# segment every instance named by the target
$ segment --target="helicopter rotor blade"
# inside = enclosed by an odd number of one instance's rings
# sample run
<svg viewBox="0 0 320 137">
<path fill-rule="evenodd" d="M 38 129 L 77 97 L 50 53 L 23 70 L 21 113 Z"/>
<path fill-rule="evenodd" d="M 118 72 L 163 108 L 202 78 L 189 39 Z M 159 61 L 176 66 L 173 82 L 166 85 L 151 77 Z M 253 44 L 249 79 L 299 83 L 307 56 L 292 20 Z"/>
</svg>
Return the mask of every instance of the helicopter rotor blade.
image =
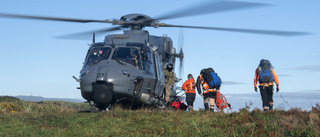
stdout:
<svg viewBox="0 0 320 137">
<path fill-rule="evenodd" d="M 56 37 L 56 38 L 61 39 L 82 39 L 82 40 L 91 38 L 93 33 L 95 33 L 95 35 L 101 35 L 107 32 L 109 32 L 121 30 L 122 26 L 116 26 L 118 27 L 113 27 L 106 29 L 102 29 L 89 31 L 83 32 L 78 33 L 70 34 L 65 35 Z"/>
<path fill-rule="evenodd" d="M 0 13 L 0 17 L 18 18 L 34 19 L 45 20 L 64 21 L 69 22 L 74 22 L 85 23 L 92 22 L 109 23 L 116 23 L 116 21 L 112 20 L 94 20 L 82 19 L 66 18 L 49 17 L 41 16 L 34 16 L 26 15 L 10 14 Z"/>
<path fill-rule="evenodd" d="M 174 12 L 164 15 L 155 18 L 155 20 L 160 20 L 176 18 L 191 16 L 203 14 L 212 13 L 225 12 L 235 10 L 246 9 L 251 8 L 255 8 L 267 6 L 271 6 L 268 4 L 258 3 L 250 2 L 230 1 L 221 1 L 213 0 L 205 3 L 200 4 L 195 6 L 195 5 L 190 6 L 189 8 L 185 8 L 178 11 Z"/>
<path fill-rule="evenodd" d="M 180 78 L 182 78 L 182 76 L 184 69 L 183 59 L 184 57 L 183 49 L 181 47 L 179 55 L 180 57 L 179 56 L 180 61 L 179 59 L 180 62 L 179 67 L 180 67 L 179 74 Z"/>
<path fill-rule="evenodd" d="M 183 53 L 183 48 L 184 42 L 183 44 L 184 40 L 183 32 L 182 27 L 179 33 L 179 40 L 178 47 L 180 50 L 179 56 L 178 54 L 180 64 L 179 65 L 179 77 L 182 78 L 183 70 L 184 70 L 183 61 L 184 54 Z"/>
<path fill-rule="evenodd" d="M 304 32 L 288 31 L 282 31 L 270 30 L 266 30 L 248 29 L 230 28 L 224 28 L 214 27 L 210 27 L 192 26 L 174 25 L 166 24 L 162 23 L 157 27 L 179 27 L 186 28 L 203 29 L 208 29 L 213 30 L 226 31 L 237 32 L 246 33 L 259 34 L 272 35 L 285 36 L 287 37 L 294 36 L 311 35 L 311 33 Z"/>
</svg>

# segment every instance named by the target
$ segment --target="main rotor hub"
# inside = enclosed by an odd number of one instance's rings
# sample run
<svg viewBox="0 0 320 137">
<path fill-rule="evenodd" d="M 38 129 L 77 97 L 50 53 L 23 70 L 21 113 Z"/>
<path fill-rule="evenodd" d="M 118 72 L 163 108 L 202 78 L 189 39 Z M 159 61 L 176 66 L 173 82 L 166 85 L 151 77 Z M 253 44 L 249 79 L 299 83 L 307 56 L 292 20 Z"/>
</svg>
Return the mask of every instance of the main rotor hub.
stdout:
<svg viewBox="0 0 320 137">
<path fill-rule="evenodd" d="M 131 30 L 140 30 L 145 27 L 148 26 L 152 25 L 151 24 L 154 20 L 150 17 L 146 15 L 142 14 L 127 14 L 129 15 L 125 15 L 120 18 L 120 22 L 122 22 L 121 25 L 123 25 L 124 28 L 129 28 Z"/>
</svg>

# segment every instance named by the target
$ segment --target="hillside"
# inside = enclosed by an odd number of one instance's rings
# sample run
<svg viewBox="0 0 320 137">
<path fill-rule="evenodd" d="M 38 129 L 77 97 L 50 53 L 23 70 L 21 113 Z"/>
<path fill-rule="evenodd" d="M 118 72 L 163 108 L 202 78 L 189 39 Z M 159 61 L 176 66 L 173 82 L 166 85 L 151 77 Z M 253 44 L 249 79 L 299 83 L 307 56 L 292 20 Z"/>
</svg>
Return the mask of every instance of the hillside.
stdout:
<svg viewBox="0 0 320 137">
<path fill-rule="evenodd" d="M 86 100 L 82 99 L 78 99 L 62 98 L 46 98 L 39 96 L 25 96 L 19 95 L 21 96 L 16 96 L 14 97 L 21 99 L 19 100 L 30 101 L 34 102 L 45 101 L 64 101 L 78 103 L 82 103 Z"/>
<path fill-rule="evenodd" d="M 134 111 L 124 109 L 120 106 L 115 107 L 112 111 L 106 112 L 98 112 L 87 104 L 83 103 L 78 103 L 54 101 L 30 102 L 11 97 L 0 97 L 0 136 L 320 136 L 320 104 L 315 105 L 311 111 L 302 111 L 296 108 L 286 111 L 282 110 L 278 110 L 267 112 L 261 112 L 260 110 L 248 111 L 249 107 L 244 107 L 237 112 L 233 112 L 228 114 L 221 112 L 214 113 L 205 111 L 183 112 L 185 111 L 164 110 L 149 108 L 143 108 Z"/>
</svg>

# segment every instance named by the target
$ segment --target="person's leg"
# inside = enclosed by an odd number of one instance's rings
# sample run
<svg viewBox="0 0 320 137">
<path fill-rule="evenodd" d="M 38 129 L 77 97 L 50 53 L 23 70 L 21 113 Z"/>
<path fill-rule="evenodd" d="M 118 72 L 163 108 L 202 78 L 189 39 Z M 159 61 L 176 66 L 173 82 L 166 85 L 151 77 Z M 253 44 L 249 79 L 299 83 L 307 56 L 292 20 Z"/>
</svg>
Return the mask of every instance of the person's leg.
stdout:
<svg viewBox="0 0 320 137">
<path fill-rule="evenodd" d="M 215 105 L 214 107 L 215 102 L 216 92 L 209 92 L 209 97 L 210 107 L 210 111 L 214 112 L 214 111 Z"/>
<path fill-rule="evenodd" d="M 187 93 L 186 95 L 186 99 L 188 106 L 189 111 L 193 111 L 193 103 L 195 99 L 195 94 L 193 93 Z"/>
<path fill-rule="evenodd" d="M 171 94 L 170 85 L 169 84 L 165 84 L 165 92 L 166 90 L 165 97 L 166 103 L 168 103 L 170 98 L 170 92 Z"/>
<path fill-rule="evenodd" d="M 208 107 L 209 103 L 208 105 L 208 99 L 209 99 L 207 94 L 204 94 L 204 99 L 203 97 L 204 101 L 204 106 L 205 110 L 209 110 L 209 105 Z"/>
<path fill-rule="evenodd" d="M 269 110 L 273 110 L 273 103 L 274 105 L 273 98 L 273 85 L 269 85 L 271 86 L 268 86 L 267 90 L 268 94 L 269 108 Z"/>
<path fill-rule="evenodd" d="M 264 111 L 268 110 L 269 107 L 267 106 L 269 106 L 269 102 L 268 97 L 267 87 L 263 86 L 259 86 L 260 90 L 260 91 L 262 102 L 263 109 Z"/>
<path fill-rule="evenodd" d="M 209 97 L 210 107 L 210 111 L 214 112 L 214 107 L 215 109 L 214 104 L 214 98 Z"/>
</svg>

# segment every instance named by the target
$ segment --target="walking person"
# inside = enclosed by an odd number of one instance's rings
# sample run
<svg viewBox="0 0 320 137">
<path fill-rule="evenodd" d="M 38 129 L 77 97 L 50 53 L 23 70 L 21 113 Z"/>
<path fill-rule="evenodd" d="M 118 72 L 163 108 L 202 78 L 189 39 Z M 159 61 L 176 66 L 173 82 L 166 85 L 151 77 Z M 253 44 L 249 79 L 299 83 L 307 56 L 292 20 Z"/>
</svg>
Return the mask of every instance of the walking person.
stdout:
<svg viewBox="0 0 320 137">
<path fill-rule="evenodd" d="M 210 87 L 207 80 L 204 77 L 205 73 L 205 69 L 202 69 L 199 76 L 197 78 L 196 85 L 198 93 L 203 97 L 204 102 L 204 106 L 205 110 L 209 110 L 209 102 L 210 104 L 210 111 L 214 112 L 214 105 L 217 92 L 218 91 L 219 93 L 219 90 L 212 88 L 210 88 Z"/>
<path fill-rule="evenodd" d="M 193 111 L 193 104 L 195 100 L 196 94 L 195 89 L 196 85 L 192 74 L 188 74 L 188 80 L 185 81 L 182 87 L 183 91 L 184 90 L 186 94 L 186 100 L 188 107 L 189 111 Z"/>
<path fill-rule="evenodd" d="M 277 76 L 269 60 L 263 59 L 262 59 L 258 67 L 255 71 L 254 84 L 254 89 L 257 93 L 257 82 L 259 82 L 259 86 L 262 102 L 263 110 L 265 111 L 269 110 L 273 110 L 273 106 L 274 104 L 273 99 L 273 95 L 274 85 L 272 84 L 276 83 L 276 92 L 280 91 L 279 90 L 279 81 Z"/>
</svg>

